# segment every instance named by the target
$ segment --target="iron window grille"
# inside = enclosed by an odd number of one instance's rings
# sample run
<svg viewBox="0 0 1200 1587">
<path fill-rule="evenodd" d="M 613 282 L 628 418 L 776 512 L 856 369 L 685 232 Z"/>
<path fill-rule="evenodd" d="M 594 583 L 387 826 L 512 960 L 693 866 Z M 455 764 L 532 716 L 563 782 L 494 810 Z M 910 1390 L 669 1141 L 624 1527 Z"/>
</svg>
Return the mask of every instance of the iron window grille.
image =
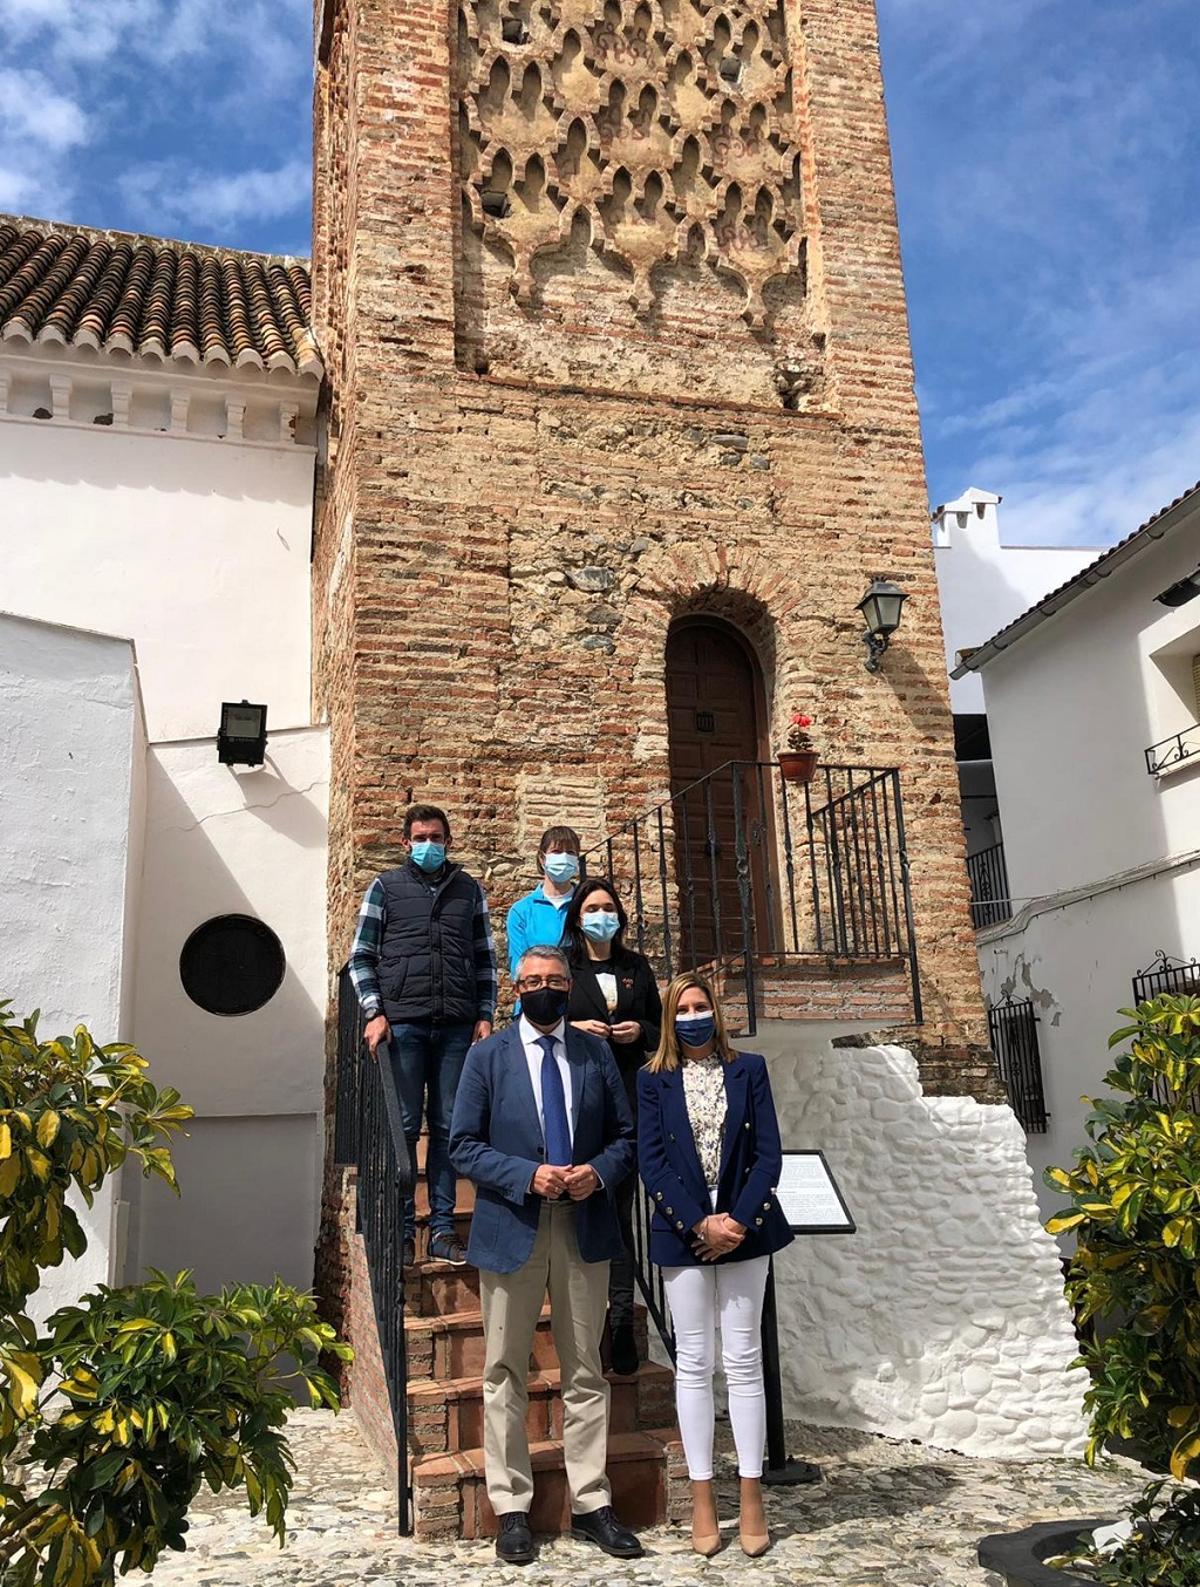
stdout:
<svg viewBox="0 0 1200 1587">
<path fill-rule="evenodd" d="M 988 1020 L 991 1043 L 1011 1106 L 1027 1134 L 1042 1134 L 1047 1132 L 1048 1117 L 1045 1102 L 1036 1012 L 1031 1000 L 1014 1000 L 1007 996 L 1001 1003 L 988 1006 Z"/>
<path fill-rule="evenodd" d="M 1151 746 L 1144 751 L 1148 774 L 1156 775 L 1175 766 L 1200 756 L 1200 722 Z"/>
<path fill-rule="evenodd" d="M 972 922 L 976 930 L 1001 923 L 1012 917 L 1012 908 L 1003 841 L 968 856 L 967 864 L 971 891 Z"/>
</svg>

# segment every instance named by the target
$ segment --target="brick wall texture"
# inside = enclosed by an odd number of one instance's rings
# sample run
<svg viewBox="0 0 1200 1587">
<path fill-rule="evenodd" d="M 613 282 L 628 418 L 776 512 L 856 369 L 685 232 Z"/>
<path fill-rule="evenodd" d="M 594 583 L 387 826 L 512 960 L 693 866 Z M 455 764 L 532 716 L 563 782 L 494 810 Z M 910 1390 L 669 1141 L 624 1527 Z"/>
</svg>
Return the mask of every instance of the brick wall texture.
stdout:
<svg viewBox="0 0 1200 1587">
<path fill-rule="evenodd" d="M 412 789 L 452 810 L 457 854 L 487 880 L 497 913 L 531 885 L 535 831 L 556 806 L 594 841 L 670 792 L 663 652 L 674 621 L 705 613 L 738 626 L 762 664 L 772 745 L 782 747 L 789 713 L 808 709 L 826 760 L 901 768 L 928 1041 L 921 1060 L 932 1088 L 996 1096 L 987 1065 L 956 1074 L 954 1054 L 985 1037 L 967 882 L 873 0 L 471 0 L 325 0 L 316 93 L 315 314 L 330 375 L 314 544 L 316 693 L 333 738 L 330 923 L 335 963 L 345 954 L 358 892 L 376 870 L 397 860 L 399 817 Z M 876 574 L 894 577 L 912 596 L 882 672 L 866 673 L 856 604 Z M 890 995 L 874 970 L 866 1003 Z"/>
</svg>

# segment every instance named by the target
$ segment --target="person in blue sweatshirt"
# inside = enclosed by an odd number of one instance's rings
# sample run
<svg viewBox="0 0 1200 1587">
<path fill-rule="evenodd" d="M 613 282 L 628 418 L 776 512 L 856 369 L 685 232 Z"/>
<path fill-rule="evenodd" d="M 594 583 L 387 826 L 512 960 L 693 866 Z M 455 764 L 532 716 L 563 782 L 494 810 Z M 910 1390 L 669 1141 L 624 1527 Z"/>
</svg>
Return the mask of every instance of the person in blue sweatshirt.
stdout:
<svg viewBox="0 0 1200 1587">
<path fill-rule="evenodd" d="M 580 872 L 581 839 L 573 829 L 563 824 L 547 828 L 540 841 L 537 859 L 542 880 L 530 893 L 513 904 L 507 914 L 506 928 L 510 973 L 515 979 L 516 968 L 524 953 L 534 946 L 559 944 L 562 939 L 568 906 L 573 895 Z"/>
</svg>

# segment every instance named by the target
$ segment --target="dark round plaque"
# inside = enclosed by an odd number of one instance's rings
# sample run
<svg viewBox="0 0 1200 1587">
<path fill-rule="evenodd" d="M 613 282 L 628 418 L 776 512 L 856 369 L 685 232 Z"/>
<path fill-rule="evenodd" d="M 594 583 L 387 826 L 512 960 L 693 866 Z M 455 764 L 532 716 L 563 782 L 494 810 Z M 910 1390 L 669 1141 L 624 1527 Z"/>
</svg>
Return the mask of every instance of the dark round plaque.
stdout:
<svg viewBox="0 0 1200 1587">
<path fill-rule="evenodd" d="M 284 976 L 286 963 L 281 941 L 265 923 L 245 915 L 233 914 L 212 918 L 193 930 L 180 954 L 180 976 L 185 992 L 194 1003 L 216 1016 L 236 1016 L 251 1013 L 264 1006 L 277 992 Z"/>
</svg>

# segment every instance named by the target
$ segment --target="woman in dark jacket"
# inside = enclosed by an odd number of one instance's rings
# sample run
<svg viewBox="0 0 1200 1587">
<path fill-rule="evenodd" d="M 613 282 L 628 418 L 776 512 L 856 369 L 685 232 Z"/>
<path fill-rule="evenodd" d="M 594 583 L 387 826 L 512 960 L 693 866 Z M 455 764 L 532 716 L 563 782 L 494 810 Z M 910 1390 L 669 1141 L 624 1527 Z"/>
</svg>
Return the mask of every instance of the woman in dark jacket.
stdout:
<svg viewBox="0 0 1200 1587">
<path fill-rule="evenodd" d="M 676 1392 L 678 1419 L 693 1490 L 692 1546 L 707 1557 L 721 1546 L 713 1480 L 715 1334 L 719 1322 L 729 1409 L 741 1476 L 740 1538 L 743 1551 L 755 1558 L 770 1546 L 761 1486 L 766 1430 L 766 1410 L 760 1338 L 762 1309 L 771 1255 L 794 1239 L 775 1194 L 782 1166 L 780 1135 L 764 1058 L 732 1049 L 712 987 L 701 975 L 685 974 L 669 985 L 659 1047 L 638 1078 L 638 1152 L 640 1173 L 653 1205 L 649 1256 L 662 1270 L 676 1338 Z"/>
<path fill-rule="evenodd" d="M 661 999 L 648 959 L 623 944 L 629 919 L 612 883 L 599 878 L 583 882 L 577 889 L 565 916 L 562 945 L 571 961 L 573 981 L 566 1018 L 578 1028 L 609 1041 L 636 1119 L 637 1072 L 660 1041 Z M 631 1175 L 616 1190 L 616 1204 L 625 1246 L 625 1258 L 613 1261 L 610 1274 L 609 1313 L 612 1369 L 621 1375 L 637 1372 L 639 1360 L 634 1329 L 634 1273 L 632 1216 L 638 1177 Z"/>
</svg>

